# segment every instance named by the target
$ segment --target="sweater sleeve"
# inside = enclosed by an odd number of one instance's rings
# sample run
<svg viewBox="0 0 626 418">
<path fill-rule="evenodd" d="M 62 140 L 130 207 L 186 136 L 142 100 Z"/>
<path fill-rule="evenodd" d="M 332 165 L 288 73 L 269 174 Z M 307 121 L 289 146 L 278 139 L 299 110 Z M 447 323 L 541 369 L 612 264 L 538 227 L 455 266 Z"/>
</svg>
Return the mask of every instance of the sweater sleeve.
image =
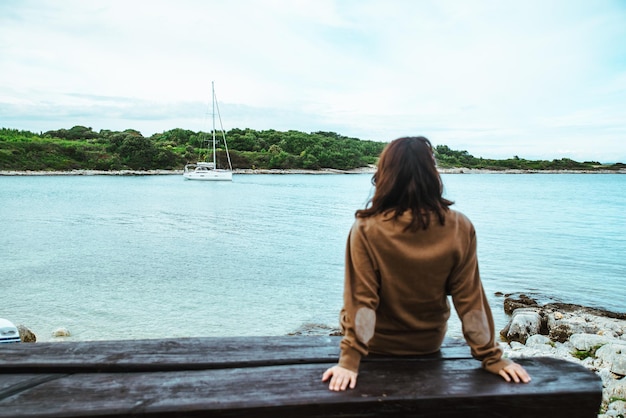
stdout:
<svg viewBox="0 0 626 418">
<path fill-rule="evenodd" d="M 368 343 L 374 334 L 376 318 L 376 311 L 379 301 L 378 291 L 379 287 L 378 270 L 370 247 L 357 220 L 352 228 L 347 240 L 345 260 L 344 305 L 341 312 L 340 322 L 344 337 L 340 344 L 341 351 L 339 365 L 354 372 L 358 372 L 361 358 L 368 354 Z"/>
<path fill-rule="evenodd" d="M 504 367 L 510 364 L 510 360 L 502 359 L 502 351 L 495 340 L 495 330 L 493 318 L 480 278 L 476 250 L 476 239 L 475 230 L 471 227 L 467 246 L 463 246 L 464 255 L 462 254 L 456 267 L 453 271 L 448 282 L 448 290 L 452 297 L 455 308 L 462 323 L 463 334 L 471 350 L 472 356 L 481 361 L 483 369 L 496 374 Z"/>
</svg>

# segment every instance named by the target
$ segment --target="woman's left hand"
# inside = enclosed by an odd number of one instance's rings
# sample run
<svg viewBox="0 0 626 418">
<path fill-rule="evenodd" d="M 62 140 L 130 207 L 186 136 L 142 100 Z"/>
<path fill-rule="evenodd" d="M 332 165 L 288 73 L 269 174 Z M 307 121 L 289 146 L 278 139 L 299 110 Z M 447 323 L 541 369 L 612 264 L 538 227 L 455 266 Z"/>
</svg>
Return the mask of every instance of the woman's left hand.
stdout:
<svg viewBox="0 0 626 418">
<path fill-rule="evenodd" d="M 345 391 L 348 387 L 353 390 L 356 386 L 357 378 L 357 373 L 337 365 L 330 368 L 325 371 L 322 377 L 322 381 L 324 382 L 330 379 L 329 389 L 335 391 Z"/>
</svg>

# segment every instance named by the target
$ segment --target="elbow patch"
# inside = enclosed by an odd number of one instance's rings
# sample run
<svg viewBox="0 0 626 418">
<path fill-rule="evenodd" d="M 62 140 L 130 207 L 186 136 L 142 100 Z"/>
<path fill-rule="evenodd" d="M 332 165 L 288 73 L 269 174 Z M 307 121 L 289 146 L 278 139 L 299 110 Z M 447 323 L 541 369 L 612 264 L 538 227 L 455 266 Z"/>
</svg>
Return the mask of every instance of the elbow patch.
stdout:
<svg viewBox="0 0 626 418">
<path fill-rule="evenodd" d="M 355 330 L 357 338 L 362 342 L 367 344 L 370 341 L 374 334 L 376 319 L 376 315 L 375 311 L 369 308 L 362 307 L 358 310 L 355 317 Z"/>
<path fill-rule="evenodd" d="M 486 345 L 491 339 L 491 334 L 488 322 L 484 311 L 480 310 L 473 310 L 464 315 L 462 321 L 464 334 L 466 338 L 476 345 Z"/>
</svg>

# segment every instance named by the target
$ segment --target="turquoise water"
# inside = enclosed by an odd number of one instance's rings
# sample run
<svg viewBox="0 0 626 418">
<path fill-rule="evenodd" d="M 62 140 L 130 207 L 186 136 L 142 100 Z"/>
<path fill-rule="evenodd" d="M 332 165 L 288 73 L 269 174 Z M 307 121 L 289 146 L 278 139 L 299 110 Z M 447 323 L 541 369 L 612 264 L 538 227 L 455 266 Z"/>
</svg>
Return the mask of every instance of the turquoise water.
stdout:
<svg viewBox="0 0 626 418">
<path fill-rule="evenodd" d="M 310 323 L 335 327 L 341 306 L 345 239 L 356 209 L 363 206 L 372 191 L 369 174 L 337 175 L 235 175 L 233 183 L 184 181 L 181 176 L 0 176 L 0 296 L 0 317 L 29 326 L 42 341 L 53 339 L 50 332 L 60 326 L 71 330 L 71 340 L 205 336 L 284 335 Z M 493 308 L 497 330 L 507 324 L 498 292 L 525 292 L 541 298 L 598 307 L 621 312 L 626 311 L 626 176 L 569 174 L 459 174 L 443 176 L 447 197 L 457 202 L 455 207 L 468 215 L 476 225 L 481 274 Z M 460 336 L 458 320 L 452 317 L 450 335 Z"/>
</svg>

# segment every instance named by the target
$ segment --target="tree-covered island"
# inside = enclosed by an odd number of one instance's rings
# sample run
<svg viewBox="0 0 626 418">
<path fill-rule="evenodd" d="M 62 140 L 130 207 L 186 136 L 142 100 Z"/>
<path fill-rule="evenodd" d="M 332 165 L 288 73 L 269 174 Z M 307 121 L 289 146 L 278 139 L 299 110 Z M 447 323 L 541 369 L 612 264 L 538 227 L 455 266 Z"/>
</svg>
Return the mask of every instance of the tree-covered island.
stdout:
<svg viewBox="0 0 626 418">
<path fill-rule="evenodd" d="M 177 128 L 145 137 L 138 131 L 130 129 L 119 131 L 101 130 L 97 133 L 89 127 L 75 126 L 69 129 L 60 129 L 37 134 L 29 131 L 0 128 L 0 171 L 54 171 L 87 170 L 113 171 L 120 170 L 181 170 L 186 163 L 213 156 L 201 154 L 207 149 L 205 141 L 211 134 Z M 291 130 L 287 131 L 242 129 L 236 128 L 226 132 L 227 144 L 233 169 L 294 169 L 315 170 L 326 169 L 349 170 L 374 164 L 386 143 L 347 137 L 333 132 L 317 132 L 307 133 Z M 447 145 L 437 145 L 435 152 L 439 167 L 497 170 L 578 170 L 593 171 L 626 169 L 626 163 L 606 164 L 593 161 L 578 162 L 567 158 L 551 160 L 528 160 L 517 157 L 499 160 L 474 157 L 466 151 L 451 150 Z M 219 144 L 216 152 L 219 166 L 227 166 L 224 144 L 219 136 Z"/>
</svg>

